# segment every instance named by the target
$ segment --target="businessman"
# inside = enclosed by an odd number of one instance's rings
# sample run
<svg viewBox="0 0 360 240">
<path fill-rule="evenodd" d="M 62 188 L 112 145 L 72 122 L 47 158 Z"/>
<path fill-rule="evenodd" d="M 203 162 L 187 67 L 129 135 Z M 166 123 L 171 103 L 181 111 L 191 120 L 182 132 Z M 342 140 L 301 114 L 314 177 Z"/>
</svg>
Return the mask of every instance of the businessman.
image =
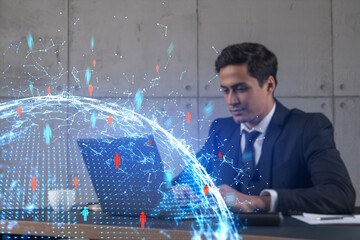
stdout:
<svg viewBox="0 0 360 240">
<path fill-rule="evenodd" d="M 289 110 L 274 98 L 274 92 L 277 85 L 277 57 L 263 45 L 255 43 L 242 43 L 226 47 L 218 57 L 215 63 L 215 67 L 220 79 L 220 87 L 232 117 L 217 119 L 211 124 L 208 138 L 203 148 L 196 156 L 213 178 L 228 206 L 235 212 L 264 211 L 280 211 L 287 215 L 305 212 L 328 213 L 351 213 L 354 207 L 355 197 L 355 192 L 346 168 L 335 145 L 332 124 L 322 113 L 306 113 L 297 109 Z M 176 197 L 183 200 L 193 192 L 189 186 L 174 186 Z M 177 181 L 181 181 L 184 176 L 180 174 Z M 219 151 L 224 156 L 219 159 Z"/>
</svg>

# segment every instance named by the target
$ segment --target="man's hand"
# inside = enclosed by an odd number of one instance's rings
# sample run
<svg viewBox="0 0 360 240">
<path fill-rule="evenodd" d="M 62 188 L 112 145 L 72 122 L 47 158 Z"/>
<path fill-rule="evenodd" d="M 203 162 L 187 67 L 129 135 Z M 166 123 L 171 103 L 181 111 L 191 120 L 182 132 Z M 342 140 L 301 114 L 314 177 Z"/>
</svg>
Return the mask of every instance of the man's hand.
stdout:
<svg viewBox="0 0 360 240">
<path fill-rule="evenodd" d="M 193 203 L 197 203 L 199 199 L 197 197 L 194 193 L 192 189 L 189 185 L 175 185 L 177 186 L 172 186 L 172 189 L 176 199 L 183 205 L 189 202 Z"/>
<path fill-rule="evenodd" d="M 244 212 L 265 211 L 269 211 L 270 209 L 270 196 L 266 196 L 248 195 L 241 193 L 230 187 L 229 185 L 224 184 L 219 186 L 219 191 L 228 207 L 230 207 L 230 210 L 236 213 L 237 212 Z"/>
</svg>

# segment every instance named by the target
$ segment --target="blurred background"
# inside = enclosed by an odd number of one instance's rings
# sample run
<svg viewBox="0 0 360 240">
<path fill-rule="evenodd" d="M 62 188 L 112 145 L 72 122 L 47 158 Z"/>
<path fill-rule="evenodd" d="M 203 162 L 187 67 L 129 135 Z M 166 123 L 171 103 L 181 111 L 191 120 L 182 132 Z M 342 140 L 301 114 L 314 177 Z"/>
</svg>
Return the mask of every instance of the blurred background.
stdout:
<svg viewBox="0 0 360 240">
<path fill-rule="evenodd" d="M 354 0 L 151 0 L 0 0 L 0 103 L 35 96 L 46 96 L 49 90 L 52 96 L 66 91 L 75 96 L 90 97 L 89 86 L 93 87 L 91 98 L 132 108 L 144 116 L 154 119 L 165 129 L 197 151 L 205 141 L 211 121 L 217 118 L 230 116 L 219 88 L 219 82 L 214 69 L 214 61 L 222 49 L 228 45 L 245 41 L 258 42 L 266 46 L 277 55 L 279 64 L 278 83 L 274 96 L 289 108 L 297 108 L 309 112 L 323 112 L 334 125 L 336 143 L 350 174 L 358 196 L 360 192 L 360 129 L 358 125 L 360 113 L 360 1 Z M 13 159 L 3 147 L 0 162 L 0 174 L 4 177 L 8 165 L 20 164 L 18 159 Z M 64 146 L 64 153 L 58 156 L 66 169 L 70 168 L 71 154 L 68 147 Z M 5 192 L 8 186 L 2 181 L 1 192 Z M 191 114 L 191 121 L 187 123 L 186 113 Z M 360 205 L 359 196 L 355 204 Z"/>
</svg>

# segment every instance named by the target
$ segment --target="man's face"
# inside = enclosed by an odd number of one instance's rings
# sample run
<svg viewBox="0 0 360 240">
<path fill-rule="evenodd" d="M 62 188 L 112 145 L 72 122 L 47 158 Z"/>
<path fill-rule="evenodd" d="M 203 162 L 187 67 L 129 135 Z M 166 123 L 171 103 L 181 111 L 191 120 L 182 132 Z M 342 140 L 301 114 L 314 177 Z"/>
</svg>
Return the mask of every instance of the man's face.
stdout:
<svg viewBox="0 0 360 240">
<path fill-rule="evenodd" d="M 238 123 L 245 123 L 246 126 L 251 128 L 257 125 L 270 111 L 273 105 L 274 99 L 273 101 L 272 93 L 275 87 L 274 79 L 270 77 L 266 80 L 262 87 L 259 86 L 257 79 L 250 76 L 247 70 L 247 64 L 243 64 L 239 65 L 229 65 L 220 69 L 219 73 L 221 89 L 223 91 L 225 100 L 235 122 Z"/>
</svg>

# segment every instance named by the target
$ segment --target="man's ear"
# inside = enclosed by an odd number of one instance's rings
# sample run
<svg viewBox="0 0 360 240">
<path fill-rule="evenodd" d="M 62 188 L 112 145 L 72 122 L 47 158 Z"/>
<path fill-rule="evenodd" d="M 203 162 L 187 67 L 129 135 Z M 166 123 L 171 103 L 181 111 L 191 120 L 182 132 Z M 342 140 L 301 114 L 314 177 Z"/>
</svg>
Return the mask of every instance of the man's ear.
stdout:
<svg viewBox="0 0 360 240">
<path fill-rule="evenodd" d="M 275 84 L 275 80 L 274 77 L 270 75 L 266 81 L 266 87 L 267 93 L 268 91 L 271 95 L 274 91 L 276 86 Z"/>
</svg>

